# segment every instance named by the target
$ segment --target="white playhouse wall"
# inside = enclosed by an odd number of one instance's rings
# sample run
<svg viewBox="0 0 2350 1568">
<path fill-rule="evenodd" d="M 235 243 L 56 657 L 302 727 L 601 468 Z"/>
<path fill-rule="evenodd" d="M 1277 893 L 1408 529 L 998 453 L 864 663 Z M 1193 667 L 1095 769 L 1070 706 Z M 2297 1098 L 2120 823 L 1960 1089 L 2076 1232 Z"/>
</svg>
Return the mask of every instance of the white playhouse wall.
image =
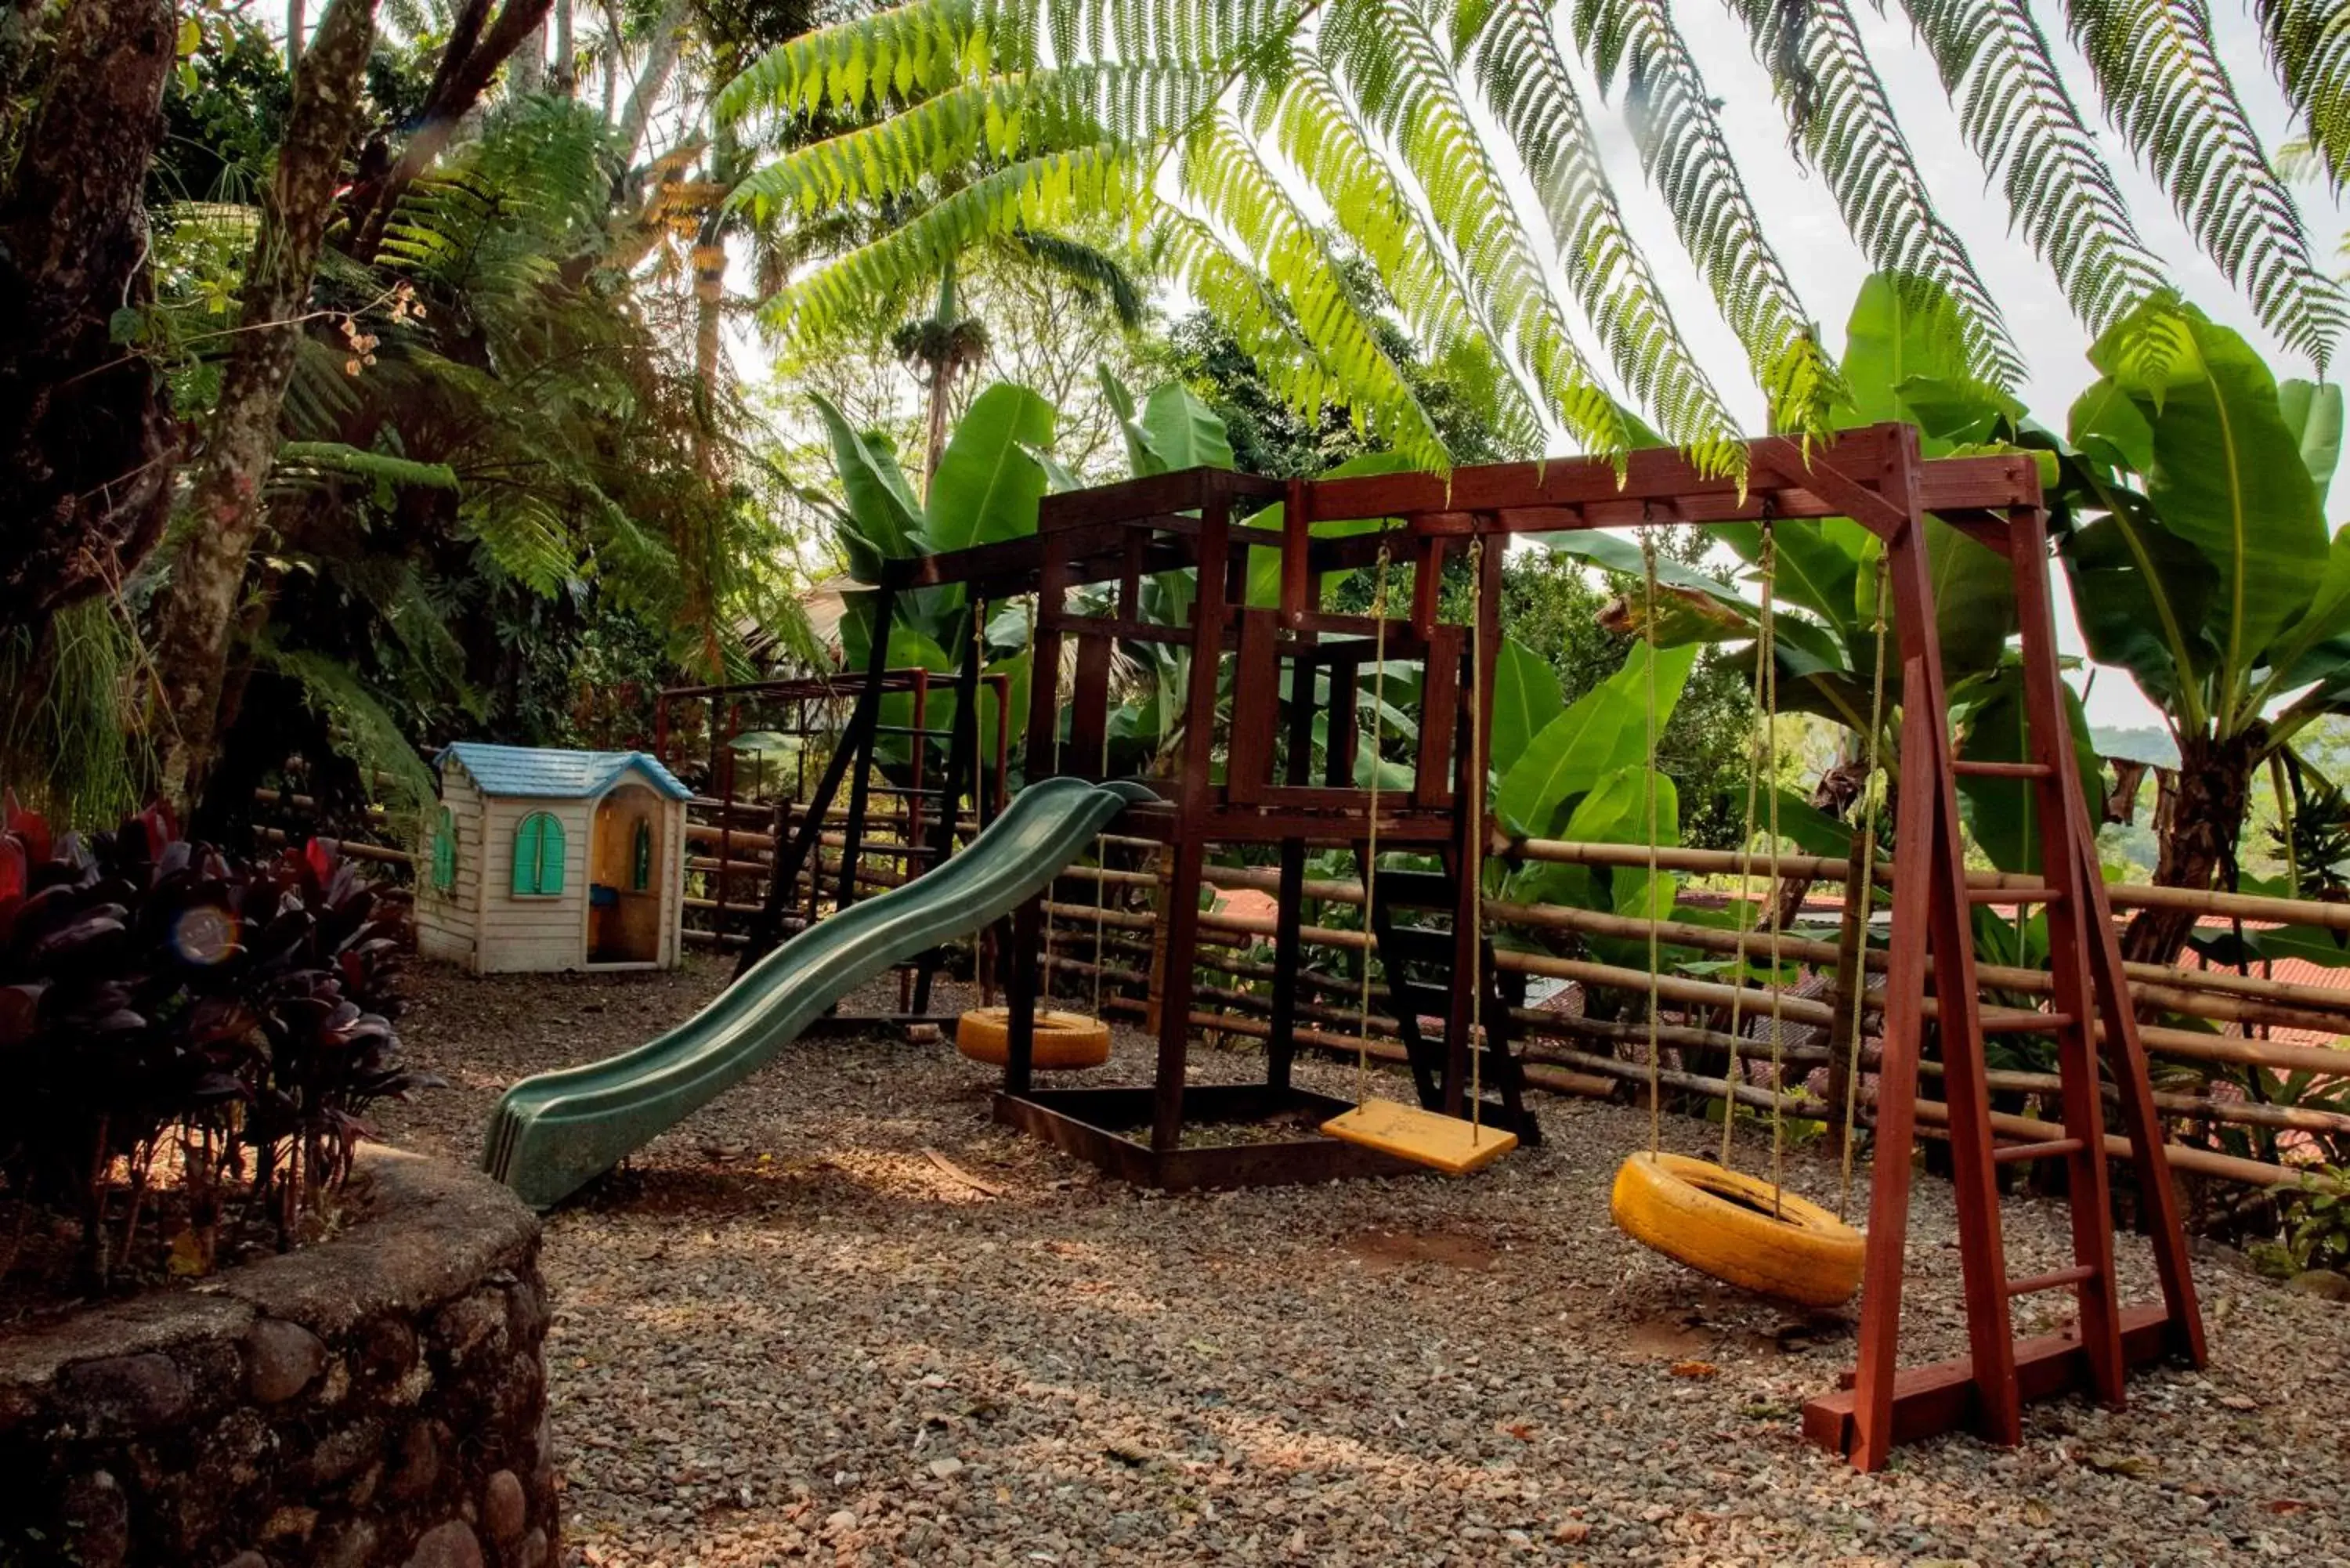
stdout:
<svg viewBox="0 0 2350 1568">
<path fill-rule="evenodd" d="M 418 950 L 421 956 L 473 966 L 482 896 L 483 841 L 483 795 L 462 768 L 451 763 L 441 769 L 441 805 L 428 807 L 415 909 Z M 442 806 L 451 813 L 456 850 L 453 886 L 445 892 L 434 886 L 431 873 L 430 847 Z"/>
<path fill-rule="evenodd" d="M 540 972 L 586 967 L 588 855 L 595 800 L 496 796 L 486 799 L 483 815 L 487 842 L 486 854 L 478 858 L 484 874 L 476 906 L 477 973 Z M 511 892 L 516 832 L 523 819 L 539 811 L 550 814 L 561 824 L 565 839 L 563 891 L 552 896 L 516 897 Z"/>
</svg>

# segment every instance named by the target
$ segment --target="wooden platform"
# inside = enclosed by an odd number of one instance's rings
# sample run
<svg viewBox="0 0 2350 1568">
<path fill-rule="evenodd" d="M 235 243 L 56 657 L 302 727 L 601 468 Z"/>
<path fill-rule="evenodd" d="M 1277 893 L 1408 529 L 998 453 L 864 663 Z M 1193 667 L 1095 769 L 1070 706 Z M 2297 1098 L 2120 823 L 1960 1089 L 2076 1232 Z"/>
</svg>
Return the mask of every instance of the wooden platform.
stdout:
<svg viewBox="0 0 2350 1568">
<path fill-rule="evenodd" d="M 1328 1136 L 1455 1176 L 1481 1169 L 1518 1146 L 1517 1134 L 1393 1101 L 1373 1098 L 1322 1124 L 1321 1130 Z"/>
<path fill-rule="evenodd" d="M 1963 1357 L 1904 1368 L 1896 1376 L 1892 1413 L 1894 1443 L 1907 1443 L 1976 1427 L 1979 1405 L 1971 1359 Z M 2088 1360 L 2075 1324 L 2055 1334 L 2017 1343 L 2015 1371 L 2018 1400 L 2029 1403 L 2089 1386 Z M 1808 1440 L 1840 1454 L 1851 1454 L 1858 1439 L 1852 1372 L 1846 1372 L 1839 1392 L 1812 1398 L 1802 1408 L 1803 1431 Z M 2119 1326 L 2126 1364 L 2135 1366 L 2157 1363 L 2176 1349 L 2169 1317 L 2162 1304 L 2147 1303 L 2122 1308 Z"/>
<path fill-rule="evenodd" d="M 1297 1128 L 1297 1137 L 1159 1150 L 1121 1129 L 1148 1127 L 1155 1111 L 1155 1093 L 1149 1085 L 1035 1090 L 1024 1095 L 998 1092 L 993 1101 L 994 1120 L 1026 1131 L 1125 1181 L 1170 1191 L 1243 1188 L 1418 1173 L 1421 1168 L 1361 1145 L 1321 1136 L 1314 1129 L 1348 1106 L 1347 1102 L 1299 1088 L 1248 1085 L 1187 1085 L 1182 1094 L 1186 1126 L 1270 1123 Z"/>
</svg>

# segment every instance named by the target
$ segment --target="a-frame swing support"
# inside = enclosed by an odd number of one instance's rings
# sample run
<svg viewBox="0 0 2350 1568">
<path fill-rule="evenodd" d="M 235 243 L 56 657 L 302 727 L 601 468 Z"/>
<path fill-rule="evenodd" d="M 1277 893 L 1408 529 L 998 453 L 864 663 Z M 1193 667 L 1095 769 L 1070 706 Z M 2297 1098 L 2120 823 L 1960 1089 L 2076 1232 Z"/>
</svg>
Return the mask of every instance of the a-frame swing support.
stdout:
<svg viewBox="0 0 2350 1568">
<path fill-rule="evenodd" d="M 1388 622 L 1386 654 L 1448 672 L 1480 659 L 1478 681 L 1423 680 L 1420 753 L 1410 790 L 1379 799 L 1381 845 L 1459 853 L 1492 831 L 1479 799 L 1487 758 L 1469 755 L 1461 692 L 1490 701 L 1494 635 L 1487 618 L 1473 650 L 1433 612 L 1445 553 L 1483 537 L 1490 583 L 1507 535 L 1847 516 L 1883 541 L 1898 630 L 1903 742 L 1867 1248 L 1856 1367 L 1843 1389 L 1805 1406 L 1804 1432 L 1866 1469 L 1883 1466 L 1894 1444 L 1962 1428 L 2003 1444 L 2019 1441 L 2023 1403 L 2073 1387 L 2118 1405 L 2129 1366 L 2169 1355 L 2200 1366 L 2206 1354 L 2185 1239 L 2077 771 L 2057 665 L 2039 471 L 2029 453 L 1922 459 L 1913 428 L 1878 424 L 1807 445 L 1776 436 L 1751 442 L 1746 474 L 1704 472 L 1669 449 L 1582 459 L 1290 483 L 1197 471 L 1051 497 L 1037 536 L 896 565 L 901 590 L 955 582 L 993 597 L 1040 595 L 1027 777 L 1056 772 L 1055 683 L 1064 636 L 1079 641 L 1068 733 L 1070 772 L 1097 754 L 1110 642 L 1157 642 L 1190 649 L 1185 732 L 1215 733 L 1219 667 L 1229 669 L 1232 705 L 1222 778 L 1211 779 L 1208 748 L 1191 746 L 1161 808 L 1138 808 L 1121 828 L 1172 846 L 1158 1083 L 1150 1088 L 1033 1092 L 1024 1018 L 1035 997 L 1039 899 L 1018 912 L 1013 945 L 1011 1062 L 996 1114 L 1101 1164 L 1158 1185 L 1229 1185 L 1361 1173 L 1327 1163 L 1327 1142 L 1193 1150 L 1176 1147 L 1186 1113 L 1291 1106 L 1284 1028 L 1262 1089 L 1183 1085 L 1201 841 L 1280 845 L 1284 894 L 1276 965 L 1294 966 L 1304 846 L 1360 843 L 1369 802 L 1337 763 L 1325 784 L 1309 784 L 1296 749 L 1276 776 L 1273 736 L 1305 733 L 1297 705 L 1327 675 L 1329 746 L 1355 754 L 1353 689 L 1377 622 L 1322 611 L 1320 585 L 1376 563 L 1383 548 L 1417 563 L 1413 617 Z M 1975 763 L 1953 755 L 1927 535 L 1934 517 L 2011 562 L 2021 638 L 2030 759 Z M 1969 911 L 1985 898 L 2048 909 L 2055 1003 L 2031 1026 L 2056 1038 L 2064 1136 L 2038 1144 L 1994 1143 Z M 1966 1357 L 1904 1369 L 1898 1346 L 1919 1057 L 1929 992 L 1937 997 L 1969 1340 Z M 2074 1211 L 2072 1266 L 2012 1279 L 2002 1248 L 1995 1167 L 2038 1158 L 2065 1159 Z M 1964 867 L 1957 780 L 1967 774 L 2012 784 L 2036 818 L 2044 884 L 2033 889 L 1971 889 Z M 2127 1307 L 2119 1300 L 2106 1160 L 2130 1160 L 2162 1299 Z M 1196 567 L 1198 594 L 1185 628 L 1142 624 L 1135 587 L 1144 575 Z M 1459 1115 L 1469 1041 L 1467 992 L 1454 988 L 1441 1066 L 1422 1086 Z M 2077 1321 L 2067 1333 L 2017 1343 L 2012 1298 L 2058 1289 L 2074 1295 Z M 1263 609 L 1246 594 L 1252 552 L 1278 554 L 1282 603 Z M 1098 581 L 1119 585 L 1112 613 L 1081 617 L 1065 604 L 1068 589 Z M 1235 519 L 1235 504 L 1284 502 L 1281 532 Z M 1474 878 L 1456 872 L 1455 938 L 1462 963 Z M 2121 1136 L 2107 1142 L 2101 1071 L 2117 1092 Z M 1148 1147 L 1104 1130 L 1141 1121 L 1152 1128 Z M 1292 706 L 1280 712 L 1284 662 Z"/>
</svg>

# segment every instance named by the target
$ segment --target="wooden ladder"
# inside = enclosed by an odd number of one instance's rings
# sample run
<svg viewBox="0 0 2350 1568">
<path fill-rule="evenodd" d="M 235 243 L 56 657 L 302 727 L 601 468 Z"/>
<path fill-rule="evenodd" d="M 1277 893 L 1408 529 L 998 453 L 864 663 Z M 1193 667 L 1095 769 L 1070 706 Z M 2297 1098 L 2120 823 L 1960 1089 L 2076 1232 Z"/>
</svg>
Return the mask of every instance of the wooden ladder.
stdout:
<svg viewBox="0 0 2350 1568">
<path fill-rule="evenodd" d="M 1912 445 L 1876 487 L 1902 515 L 1879 519 L 1901 638 L 1903 718 L 1894 881 L 1901 911 L 1887 964 L 1867 1255 L 1856 1368 L 1841 1390 L 1805 1406 L 1804 1432 L 1866 1470 L 1882 1467 L 1895 1443 L 1964 1428 L 2002 1445 L 2021 1441 L 2021 1405 L 2074 1386 L 2118 1407 L 2130 1366 L 2174 1355 L 2200 1366 L 2206 1353 L 2182 1224 L 2075 760 L 2065 693 L 2058 673 L 2043 512 L 2035 506 L 1966 520 L 1965 532 L 2009 557 L 2020 630 L 2027 761 L 1966 761 L 1952 755 L 1922 513 L 1917 503 Z M 1929 988 L 1937 1004 L 1970 1355 L 1950 1361 L 1901 1369 L 1897 1356 L 1919 1057 Z M 2049 1012 L 2001 1015 L 1987 1025 L 1977 996 L 1970 909 L 1991 903 L 2046 909 L 2054 998 Z M 2062 1137 L 1999 1144 L 1985 1079 L 1984 1035 L 2007 1030 L 2053 1035 L 2061 1083 Z M 2069 1265 L 2021 1277 L 2011 1273 L 2002 1241 L 1996 1171 L 2002 1164 L 2064 1160 L 2071 1220 Z M 2004 780 L 2036 821 L 2040 883 L 2027 887 L 1970 882 L 1960 829 L 1960 779 L 1978 792 Z M 2151 1238 L 2162 1302 L 2125 1307 L 2116 1275 L 2108 1153 L 2105 1096 L 2116 1090 L 2126 1153 L 2135 1172 L 2140 1225 Z M 2015 1298 L 2064 1289 L 2074 1293 L 2076 1321 L 2064 1332 L 2017 1342 L 2012 1321 Z M 1865 503 L 1816 482 L 1813 488 L 1862 514 Z"/>
</svg>

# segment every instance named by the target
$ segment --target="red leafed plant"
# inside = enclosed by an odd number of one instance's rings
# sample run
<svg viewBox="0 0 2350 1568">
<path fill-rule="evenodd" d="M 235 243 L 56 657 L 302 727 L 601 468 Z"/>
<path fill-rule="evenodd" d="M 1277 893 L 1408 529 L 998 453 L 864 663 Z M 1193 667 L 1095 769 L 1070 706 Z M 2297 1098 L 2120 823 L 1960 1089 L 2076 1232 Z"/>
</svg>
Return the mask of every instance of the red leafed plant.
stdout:
<svg viewBox="0 0 2350 1568">
<path fill-rule="evenodd" d="M 161 1182 L 185 1221 L 172 1260 L 182 1272 L 207 1268 L 223 1215 L 231 1209 L 265 1217 L 282 1246 L 295 1235 L 300 1215 L 342 1186 L 369 1104 L 440 1082 L 400 1064 L 394 983 L 408 917 L 403 898 L 380 893 L 324 841 L 250 863 L 183 840 L 161 807 L 129 819 L 112 833 L 57 836 L 9 800 L 0 842 L 0 1189 L 16 1203 L 18 1239 L 33 1215 L 54 1212 L 78 1227 L 82 1288 L 100 1288 L 130 1254 Z M 16 1249 L 0 1239 L 0 1275 Z"/>
</svg>

